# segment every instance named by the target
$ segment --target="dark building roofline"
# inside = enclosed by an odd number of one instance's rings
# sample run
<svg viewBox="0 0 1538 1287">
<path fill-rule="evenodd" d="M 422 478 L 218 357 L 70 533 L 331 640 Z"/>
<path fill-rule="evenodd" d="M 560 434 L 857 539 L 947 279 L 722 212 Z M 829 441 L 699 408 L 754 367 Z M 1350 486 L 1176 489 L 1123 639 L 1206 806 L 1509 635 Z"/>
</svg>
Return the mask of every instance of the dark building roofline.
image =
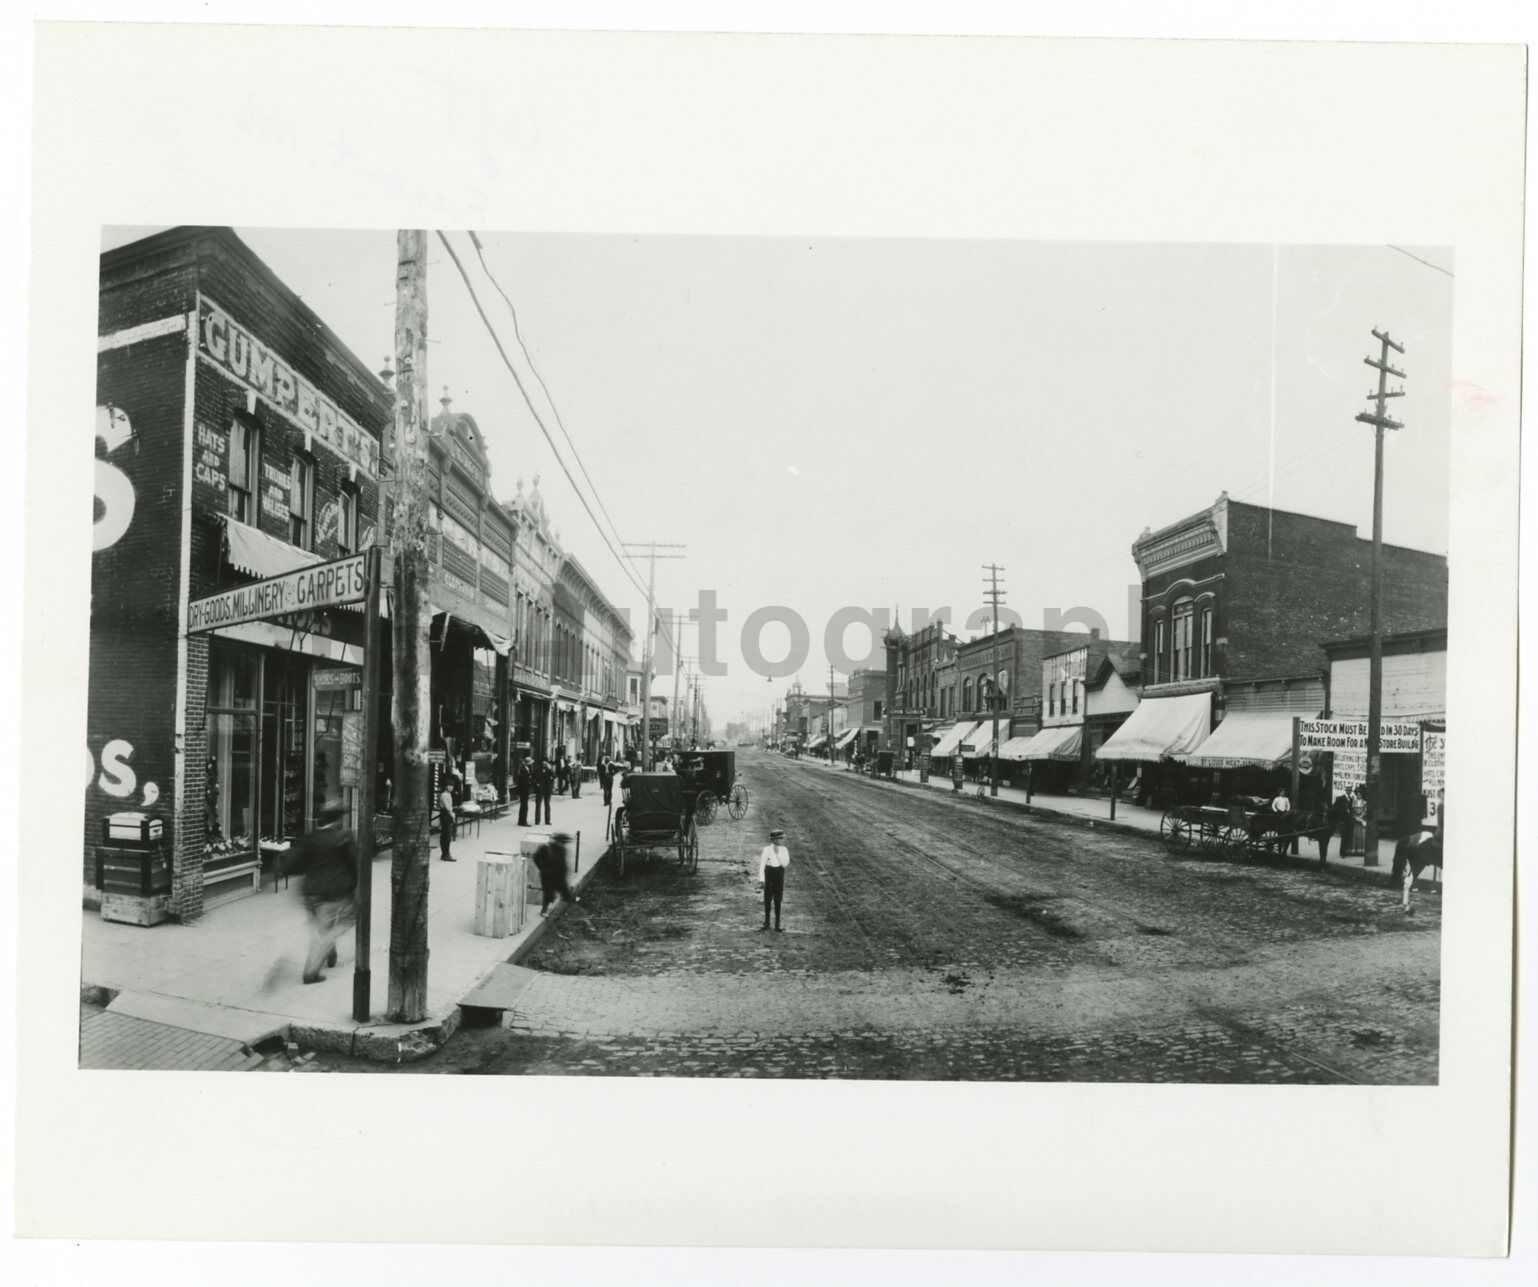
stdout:
<svg viewBox="0 0 1538 1287">
<path fill-rule="evenodd" d="M 383 409 L 388 414 L 394 407 L 394 394 L 380 379 L 377 373 L 367 368 L 353 351 L 305 301 L 296 293 L 230 227 L 187 225 L 176 227 L 104 252 L 100 256 L 102 270 L 115 269 L 180 246 L 206 239 L 218 241 L 244 262 L 293 308 L 311 321 L 327 343 L 363 379 L 365 387 L 378 394 Z"/>
</svg>

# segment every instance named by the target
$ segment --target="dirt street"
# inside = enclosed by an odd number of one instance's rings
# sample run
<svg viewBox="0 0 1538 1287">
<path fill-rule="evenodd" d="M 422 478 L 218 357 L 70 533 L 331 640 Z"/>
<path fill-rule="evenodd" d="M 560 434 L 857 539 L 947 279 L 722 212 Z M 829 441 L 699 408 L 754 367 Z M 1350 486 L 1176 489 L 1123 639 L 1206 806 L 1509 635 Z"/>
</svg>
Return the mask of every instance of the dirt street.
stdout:
<svg viewBox="0 0 1538 1287">
<path fill-rule="evenodd" d="M 1437 1074 L 1440 896 L 1419 896 L 1416 917 L 1404 917 L 1391 890 L 1312 871 L 1167 855 L 1157 842 L 1047 821 L 967 798 L 954 800 L 763 753 L 739 752 L 739 767 L 754 793 L 749 817 L 701 828 L 701 867 L 691 877 L 664 853 L 619 877 L 606 870 L 524 963 L 542 974 L 501 1028 L 464 1030 L 438 1055 L 394 1071 L 496 1073 L 1186 1082 L 1434 1084 Z M 761 932 L 762 904 L 752 874 L 771 825 L 784 827 L 792 857 L 786 884 L 783 933 Z M 328 1059 L 336 1070 L 383 1071 L 379 1067 Z"/>
</svg>

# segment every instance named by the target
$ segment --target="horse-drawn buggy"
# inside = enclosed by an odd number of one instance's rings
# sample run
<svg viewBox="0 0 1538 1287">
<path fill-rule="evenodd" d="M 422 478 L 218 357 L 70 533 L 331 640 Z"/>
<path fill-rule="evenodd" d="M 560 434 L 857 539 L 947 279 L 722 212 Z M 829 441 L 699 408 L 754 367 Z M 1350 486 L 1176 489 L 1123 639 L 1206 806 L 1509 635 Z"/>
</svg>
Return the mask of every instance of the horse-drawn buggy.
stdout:
<svg viewBox="0 0 1538 1287">
<path fill-rule="evenodd" d="M 693 813 L 689 808 L 685 783 L 678 775 L 668 772 L 636 773 L 625 774 L 622 782 L 623 802 L 613 818 L 613 847 L 618 874 L 623 875 L 627 865 L 632 865 L 643 857 L 664 850 L 675 851 L 680 866 L 691 873 L 697 870 L 699 845 Z"/>
<path fill-rule="evenodd" d="M 686 753 L 686 763 L 692 760 L 692 771 L 686 772 L 686 779 L 695 795 L 695 814 L 702 824 L 710 824 L 723 804 L 734 821 L 745 817 L 749 807 L 749 790 L 736 771 L 734 750 L 705 750 Z"/>
</svg>

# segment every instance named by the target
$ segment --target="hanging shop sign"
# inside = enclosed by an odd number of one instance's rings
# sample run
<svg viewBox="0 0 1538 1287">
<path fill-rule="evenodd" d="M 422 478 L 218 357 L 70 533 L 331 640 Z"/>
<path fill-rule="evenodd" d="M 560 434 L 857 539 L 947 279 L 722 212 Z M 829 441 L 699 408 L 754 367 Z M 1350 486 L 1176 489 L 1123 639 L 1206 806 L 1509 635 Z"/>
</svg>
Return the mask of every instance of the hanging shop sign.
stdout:
<svg viewBox="0 0 1538 1287">
<path fill-rule="evenodd" d="M 1424 730 L 1422 739 L 1421 790 L 1428 795 L 1434 795 L 1445 787 L 1445 755 L 1446 733 Z"/>
<path fill-rule="evenodd" d="M 189 602 L 187 633 L 195 634 L 242 623 L 329 606 L 361 601 L 365 597 L 367 554 L 360 554 L 316 565 Z"/>
<path fill-rule="evenodd" d="M 379 475 L 379 442 L 336 404 L 211 300 L 199 297 L 198 352 L 203 359 L 261 397 L 267 403 L 324 442 L 328 447 L 375 478 Z"/>
<path fill-rule="evenodd" d="M 314 689 L 328 691 L 361 688 L 362 682 L 362 671 L 354 668 L 325 668 L 312 671 Z"/>
<path fill-rule="evenodd" d="M 1359 751 L 1365 755 L 1368 738 L 1368 721 L 1343 719 L 1299 719 L 1299 749 L 1337 752 L 1336 768 L 1338 776 L 1340 766 L 1339 753 Z M 1380 721 L 1380 752 L 1386 754 L 1418 754 L 1421 750 L 1421 731 L 1418 723 Z"/>
<path fill-rule="evenodd" d="M 343 713 L 341 724 L 341 748 L 340 781 L 343 786 L 356 787 L 362 781 L 363 739 L 362 716 L 359 712 Z"/>
</svg>

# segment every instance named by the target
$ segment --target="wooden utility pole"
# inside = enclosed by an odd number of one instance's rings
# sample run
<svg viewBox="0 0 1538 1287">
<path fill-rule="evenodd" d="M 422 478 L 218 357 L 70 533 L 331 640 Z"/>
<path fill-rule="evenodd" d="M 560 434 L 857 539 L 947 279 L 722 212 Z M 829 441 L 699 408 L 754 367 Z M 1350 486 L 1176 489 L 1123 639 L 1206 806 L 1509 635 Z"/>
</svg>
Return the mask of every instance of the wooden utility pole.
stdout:
<svg viewBox="0 0 1538 1287">
<path fill-rule="evenodd" d="M 996 664 L 996 641 L 998 629 L 1000 601 L 1002 594 L 999 585 L 999 575 L 1004 569 L 995 563 L 982 566 L 989 577 L 989 600 L 992 610 L 990 641 L 988 682 L 989 704 L 992 714 L 992 736 L 990 754 L 990 797 L 997 797 L 999 786 L 998 757 L 999 746 L 998 731 L 998 709 L 999 693 L 995 670 Z"/>
<path fill-rule="evenodd" d="M 834 671 L 834 666 L 830 663 L 828 668 L 829 688 L 828 721 L 828 748 L 830 764 L 834 762 L 833 748 L 834 712 L 836 697 Z"/>
<path fill-rule="evenodd" d="M 390 541 L 393 584 L 391 623 L 393 669 L 392 712 L 395 777 L 391 879 L 391 922 L 387 1018 L 396 1023 L 415 1023 L 426 1017 L 428 942 L 429 830 L 431 812 L 428 752 L 430 705 L 428 570 L 428 518 L 426 233 L 418 229 L 398 232 L 396 319 L 396 389 Z"/>
<path fill-rule="evenodd" d="M 1370 598 L 1370 636 L 1369 703 L 1366 759 L 1366 804 L 1364 866 L 1378 866 L 1378 813 L 1381 784 L 1380 734 L 1382 698 L 1381 580 L 1384 431 L 1403 429 L 1402 423 L 1393 420 L 1386 415 L 1387 399 L 1403 396 L 1403 389 L 1389 391 L 1386 380 L 1391 375 L 1402 380 L 1407 378 L 1404 372 L 1390 366 L 1390 350 L 1404 355 L 1404 347 L 1393 341 L 1387 332 L 1373 329 L 1371 334 L 1380 341 L 1380 357 L 1364 357 L 1364 363 L 1378 370 L 1378 388 L 1366 395 L 1376 405 L 1373 413 L 1361 412 L 1354 419 L 1375 427 L 1375 457 L 1373 523 L 1373 547 Z"/>
<path fill-rule="evenodd" d="M 683 550 L 682 544 L 667 544 L 654 542 L 625 544 L 626 552 L 643 551 L 647 553 L 649 564 L 647 596 L 647 618 L 645 636 L 642 684 L 642 769 L 651 772 L 655 763 L 650 721 L 651 680 L 654 663 L 654 642 L 656 627 L 655 592 L 655 562 L 659 559 L 683 559 L 683 554 L 657 555 L 657 549 Z"/>
<path fill-rule="evenodd" d="M 358 787 L 359 813 L 357 833 L 360 872 L 355 897 L 354 1021 L 367 1022 L 371 1016 L 372 876 L 374 852 L 374 818 L 376 807 L 376 780 L 381 632 L 379 626 L 382 566 L 381 550 L 377 542 L 367 550 L 366 577 L 364 663 L 362 685 L 362 771 Z"/>
</svg>

